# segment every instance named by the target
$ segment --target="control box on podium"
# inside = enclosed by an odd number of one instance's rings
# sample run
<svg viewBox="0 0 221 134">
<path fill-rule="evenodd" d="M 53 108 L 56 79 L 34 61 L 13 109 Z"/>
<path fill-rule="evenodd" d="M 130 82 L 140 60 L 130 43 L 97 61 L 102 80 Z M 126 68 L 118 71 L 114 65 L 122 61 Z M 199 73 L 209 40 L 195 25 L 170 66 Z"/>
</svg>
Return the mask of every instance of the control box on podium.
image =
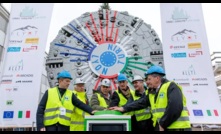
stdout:
<svg viewBox="0 0 221 134">
<path fill-rule="evenodd" d="M 93 116 L 87 115 L 85 116 L 84 125 L 84 130 L 87 131 L 131 131 L 131 116 L 129 115 L 123 115 L 121 112 L 117 111 L 107 110 L 103 110 L 105 111 L 97 111 Z"/>
</svg>

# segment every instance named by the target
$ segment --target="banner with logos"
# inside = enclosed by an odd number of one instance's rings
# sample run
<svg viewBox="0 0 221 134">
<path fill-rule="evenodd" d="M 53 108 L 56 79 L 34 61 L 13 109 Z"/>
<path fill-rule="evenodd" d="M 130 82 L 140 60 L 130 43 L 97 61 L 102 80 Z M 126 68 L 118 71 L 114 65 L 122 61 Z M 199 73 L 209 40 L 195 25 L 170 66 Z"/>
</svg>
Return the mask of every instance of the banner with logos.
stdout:
<svg viewBox="0 0 221 134">
<path fill-rule="evenodd" d="M 0 116 L 1 122 L 0 126 L 5 127 L 30 127 L 35 126 L 36 120 L 36 114 L 39 98 L 41 82 L 42 71 L 44 62 L 44 56 L 47 39 L 53 8 L 53 3 L 12 3 L 9 24 L 9 38 L 5 62 L 3 69 L 2 77 L 0 85 Z"/>
<path fill-rule="evenodd" d="M 219 98 L 212 67 L 209 50 L 207 37 L 205 27 L 203 15 L 202 8 L 200 3 L 161 3 L 160 7 L 161 11 L 162 36 L 164 59 L 165 63 L 166 77 L 170 80 L 172 80 L 179 84 L 183 87 L 183 92 L 187 99 L 187 106 L 189 113 L 191 123 L 202 124 L 221 124 L 221 104 Z"/>
</svg>

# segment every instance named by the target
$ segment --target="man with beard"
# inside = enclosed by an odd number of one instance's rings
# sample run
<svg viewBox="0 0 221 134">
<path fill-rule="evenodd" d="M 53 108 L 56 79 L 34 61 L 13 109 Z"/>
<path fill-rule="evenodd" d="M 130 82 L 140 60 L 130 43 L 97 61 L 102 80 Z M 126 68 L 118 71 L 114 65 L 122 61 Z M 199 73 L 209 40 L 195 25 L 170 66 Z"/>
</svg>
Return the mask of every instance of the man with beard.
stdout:
<svg viewBox="0 0 221 134">
<path fill-rule="evenodd" d="M 100 90 L 98 90 L 93 94 L 91 98 L 90 105 L 91 106 L 93 110 L 103 110 L 107 109 L 110 103 L 110 98 L 111 94 L 110 93 L 110 89 L 111 83 L 109 79 L 103 79 L 100 87 Z"/>
</svg>

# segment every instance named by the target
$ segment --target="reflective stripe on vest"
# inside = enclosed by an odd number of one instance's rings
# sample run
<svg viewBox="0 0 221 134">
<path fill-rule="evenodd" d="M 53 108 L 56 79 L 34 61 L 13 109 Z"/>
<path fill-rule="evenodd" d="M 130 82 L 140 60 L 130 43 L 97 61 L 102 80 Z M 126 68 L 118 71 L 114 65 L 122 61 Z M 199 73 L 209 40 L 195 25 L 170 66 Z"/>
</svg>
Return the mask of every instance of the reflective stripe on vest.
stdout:
<svg viewBox="0 0 221 134">
<path fill-rule="evenodd" d="M 81 121 L 77 122 L 78 121 L 71 121 L 71 124 L 74 125 L 83 125 L 84 123 L 84 121 L 79 122 Z"/>
<path fill-rule="evenodd" d="M 117 89 L 116 92 L 117 93 L 120 100 L 118 106 L 120 107 L 124 106 L 127 102 L 128 100 L 124 97 L 122 93 L 119 93 L 119 89 Z M 122 115 L 132 115 L 130 116 L 134 115 L 134 111 L 132 111 L 130 112 L 125 113 Z M 134 91 L 130 89 L 129 88 L 130 92 L 131 96 L 132 95 Z"/>
<path fill-rule="evenodd" d="M 186 117 L 180 117 L 175 121 L 189 121 L 189 116 L 184 116 Z M 160 118 L 158 118 L 158 123 L 160 120 Z"/>
<path fill-rule="evenodd" d="M 62 103 L 59 97 L 58 91 L 59 92 L 57 87 L 52 88 L 48 89 L 48 97 L 45 110 L 44 113 L 44 125 L 47 126 L 55 124 L 59 122 L 61 124 L 67 126 L 69 126 L 71 121 L 71 115 L 74 107 L 72 103 L 72 96 L 73 92 L 68 89 L 66 91 L 64 95 L 62 96 L 63 104 Z M 60 108 L 62 107 L 66 109 L 66 111 L 65 115 L 60 115 Z"/>
<path fill-rule="evenodd" d="M 163 116 L 168 103 L 167 91 L 169 86 L 171 82 L 166 82 L 168 83 L 164 83 L 159 90 L 159 91 L 156 102 L 155 104 L 154 98 L 155 94 L 149 94 L 150 104 L 151 102 L 151 108 L 153 116 L 152 118 L 153 122 L 153 126 L 156 126 L 156 123 L 160 121 L 161 117 Z M 183 96 L 182 88 L 178 88 L 181 90 L 183 98 L 183 109 L 181 113 L 181 116 L 174 122 L 166 129 L 174 129 L 189 128 L 191 127 L 190 124 L 188 112 L 186 105 L 186 99 L 184 95 Z"/>
<path fill-rule="evenodd" d="M 166 108 L 156 108 L 158 109 L 154 109 L 152 112 L 152 113 L 161 112 L 165 112 Z M 187 107 L 183 107 L 183 110 L 188 111 Z"/>
<path fill-rule="evenodd" d="M 146 120 L 151 118 L 150 107 L 147 107 L 147 108 L 139 110 L 134 111 L 135 117 L 136 115 L 136 120 L 139 121 Z M 140 96 L 136 96 L 134 91 L 132 94 L 132 96 L 134 101 L 138 100 L 139 98 L 140 100 Z M 145 93 L 146 96 L 148 94 L 148 90 L 146 90 Z"/>
<path fill-rule="evenodd" d="M 99 94 L 101 93 L 96 93 L 98 98 L 99 104 L 99 106 L 107 108 L 108 106 L 105 100 L 105 98 L 104 98 Z"/>
<path fill-rule="evenodd" d="M 45 113 L 50 112 L 56 111 L 59 110 L 59 107 L 55 108 L 50 108 L 45 110 Z M 73 110 L 70 110 L 66 109 L 67 114 L 68 113 L 72 113 Z"/>
<path fill-rule="evenodd" d="M 70 131 L 84 131 L 84 117 L 86 113 L 82 110 L 77 107 L 74 107 L 74 108 L 71 118 Z M 77 98 L 81 101 L 86 104 L 87 96 L 86 98 L 86 93 L 84 92 L 77 92 L 75 89 L 73 92 Z"/>
<path fill-rule="evenodd" d="M 57 115 L 45 117 L 44 120 L 52 120 L 56 118 L 60 118 L 63 119 L 68 120 L 72 119 L 66 116 L 57 114 Z"/>
</svg>

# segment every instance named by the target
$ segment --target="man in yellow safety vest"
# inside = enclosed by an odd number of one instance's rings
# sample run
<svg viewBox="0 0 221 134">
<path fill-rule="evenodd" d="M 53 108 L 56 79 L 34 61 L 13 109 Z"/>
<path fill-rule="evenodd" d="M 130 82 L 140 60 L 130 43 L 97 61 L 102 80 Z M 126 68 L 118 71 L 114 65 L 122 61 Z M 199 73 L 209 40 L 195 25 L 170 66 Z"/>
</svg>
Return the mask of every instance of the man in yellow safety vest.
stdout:
<svg viewBox="0 0 221 134">
<path fill-rule="evenodd" d="M 151 112 L 150 107 L 146 107 L 146 108 L 134 111 L 135 119 L 136 117 L 136 122 L 134 126 L 133 131 L 140 132 L 142 132 L 141 131 L 145 133 L 145 132 L 154 131 L 153 124 L 151 118 Z M 134 87 L 135 91 L 136 92 L 132 92 L 132 96 L 129 99 L 126 105 L 134 101 L 138 100 L 143 97 L 147 97 L 145 96 L 148 95 L 148 90 L 144 85 L 144 79 L 139 75 L 135 75 L 134 77 L 133 75 L 132 83 Z"/>
<path fill-rule="evenodd" d="M 82 110 L 76 107 L 75 106 L 72 114 L 70 127 L 70 131 L 84 131 L 84 119 L 85 115 L 89 115 L 89 114 Z M 83 102 L 84 103 L 88 105 L 89 105 L 89 101 L 87 95 L 85 91 L 86 91 L 85 86 L 85 82 L 80 78 L 76 78 L 74 83 L 75 85 L 73 92 L 77 98 Z"/>
<path fill-rule="evenodd" d="M 120 107 L 125 105 L 130 97 L 131 97 L 133 92 L 135 91 L 131 89 L 130 89 L 128 85 L 128 80 L 125 74 L 120 73 L 117 78 L 118 84 L 118 89 L 116 89 L 113 93 L 109 107 L 119 106 Z M 130 115 L 131 117 L 131 118 L 132 126 L 131 124 L 132 131 L 136 129 L 135 128 L 136 124 L 135 125 L 136 119 L 133 111 L 129 112 L 125 112 L 124 115 Z"/>
<path fill-rule="evenodd" d="M 71 116 L 73 112 L 74 107 L 77 107 L 88 113 L 93 114 L 94 114 L 95 111 L 89 106 L 80 101 L 73 93 L 74 92 L 68 89 L 70 83 L 72 79 L 71 74 L 67 71 L 61 71 L 58 75 L 57 77 L 58 81 L 58 86 L 56 86 L 47 90 L 43 96 L 38 106 L 37 113 L 36 112 L 37 130 L 40 131 L 68 131 L 70 130 Z"/>
<path fill-rule="evenodd" d="M 111 94 L 110 93 L 110 89 L 111 83 L 109 79 L 103 79 L 100 87 L 100 90 L 96 91 L 92 96 L 90 102 L 90 106 L 91 106 L 93 110 L 103 110 L 107 109 L 110 103 L 110 98 Z"/>
</svg>

